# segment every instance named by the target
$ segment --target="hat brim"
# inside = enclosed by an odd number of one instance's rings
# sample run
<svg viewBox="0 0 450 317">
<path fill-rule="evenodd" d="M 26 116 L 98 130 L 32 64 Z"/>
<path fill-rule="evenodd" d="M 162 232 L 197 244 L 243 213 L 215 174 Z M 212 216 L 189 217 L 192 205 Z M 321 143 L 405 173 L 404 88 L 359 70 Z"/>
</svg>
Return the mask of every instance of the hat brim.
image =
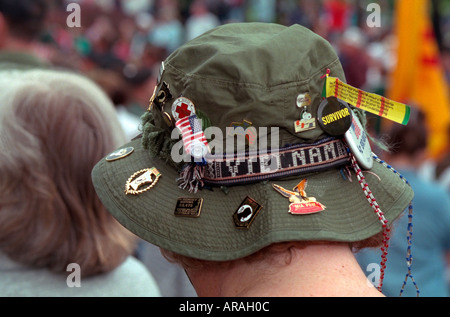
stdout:
<svg viewBox="0 0 450 317">
<path fill-rule="evenodd" d="M 143 239 L 162 248 L 187 256 L 207 260 L 225 261 L 243 257 L 273 243 L 287 241 L 323 240 L 332 241 L 360 241 L 379 233 L 382 229 L 380 221 L 368 201 L 354 173 L 351 179 L 344 177 L 342 172 L 337 168 L 282 180 L 261 182 L 249 185 L 228 187 L 226 191 L 219 188 L 199 190 L 195 195 L 179 188 L 175 182 L 179 175 L 175 169 L 161 159 L 153 157 L 142 147 L 141 139 L 137 139 L 119 148 L 134 147 L 133 153 L 121 159 L 113 161 L 100 160 L 94 168 L 92 173 L 95 189 L 102 202 L 113 216 L 125 227 Z M 413 190 L 388 168 L 375 161 L 370 174 L 363 172 L 370 189 L 389 222 L 398 217 L 413 198 Z M 289 212 L 289 200 L 273 189 L 272 184 L 276 184 L 291 191 L 302 179 L 307 179 L 306 194 L 324 205 L 326 209 L 320 212 L 306 215 L 294 215 Z M 138 195 L 125 194 L 125 185 L 130 176 L 141 169 L 155 167 L 162 174 L 153 188 Z M 247 195 L 252 198 L 263 207 L 248 228 L 236 228 L 232 217 Z M 204 199 L 200 216 L 195 218 L 176 216 L 174 212 L 178 199 L 184 197 L 199 197 Z"/>
</svg>

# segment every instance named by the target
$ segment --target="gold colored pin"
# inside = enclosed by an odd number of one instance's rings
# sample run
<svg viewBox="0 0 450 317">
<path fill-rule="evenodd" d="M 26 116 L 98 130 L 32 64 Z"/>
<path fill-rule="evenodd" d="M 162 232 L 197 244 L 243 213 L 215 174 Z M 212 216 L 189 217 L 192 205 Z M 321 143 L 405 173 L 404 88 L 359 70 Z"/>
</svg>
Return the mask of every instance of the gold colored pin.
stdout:
<svg viewBox="0 0 450 317">
<path fill-rule="evenodd" d="M 203 202 L 203 198 L 196 198 L 180 197 L 182 198 L 178 198 L 174 213 L 176 217 L 177 216 L 187 217 L 198 218 L 200 215 Z"/>
<path fill-rule="evenodd" d="M 163 118 L 166 124 L 170 127 L 174 127 L 174 125 L 172 117 L 167 112 L 163 112 Z"/>
<path fill-rule="evenodd" d="M 245 137 L 246 143 L 251 146 L 255 145 L 257 135 L 255 126 L 254 128 L 251 121 L 245 120 L 241 121 L 243 122 L 231 122 L 230 127 L 234 128 L 234 130 L 232 129 L 228 130 L 228 136 L 233 136 L 236 134 L 240 135 L 242 134 L 242 132 Z M 243 131 L 236 130 L 236 128 L 240 128 L 238 127 L 243 127 Z"/>
<path fill-rule="evenodd" d="M 109 154 L 105 159 L 109 162 L 117 160 L 125 157 L 131 154 L 134 150 L 134 148 L 132 147 L 129 147 L 125 148 L 119 149 Z"/>
<path fill-rule="evenodd" d="M 152 110 L 152 105 L 153 107 L 154 100 L 156 96 L 157 85 L 156 87 L 155 85 L 153 93 L 149 101 L 149 105 L 147 110 L 150 111 Z"/>
<path fill-rule="evenodd" d="M 154 186 L 158 180 L 161 175 L 156 168 L 152 167 L 152 168 L 143 169 L 134 173 L 127 181 L 125 191 L 126 194 L 134 194 L 132 195 L 140 194 L 148 190 Z M 147 185 L 147 186 L 142 189 L 138 189 L 141 187 Z"/>
<path fill-rule="evenodd" d="M 303 179 L 292 191 L 286 189 L 276 184 L 272 184 L 273 188 L 283 196 L 288 198 L 291 203 L 289 206 L 289 213 L 297 215 L 303 215 L 307 214 L 316 213 L 324 210 L 326 207 L 319 202 L 313 197 L 308 197 L 305 190 L 307 184 L 307 180 Z"/>
</svg>

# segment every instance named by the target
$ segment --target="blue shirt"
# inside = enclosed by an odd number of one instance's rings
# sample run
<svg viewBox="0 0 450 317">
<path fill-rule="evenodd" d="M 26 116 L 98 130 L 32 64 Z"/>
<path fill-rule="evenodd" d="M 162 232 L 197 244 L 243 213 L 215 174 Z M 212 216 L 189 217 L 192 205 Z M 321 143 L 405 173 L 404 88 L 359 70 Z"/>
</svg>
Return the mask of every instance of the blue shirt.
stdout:
<svg viewBox="0 0 450 317">
<path fill-rule="evenodd" d="M 450 295 L 445 275 L 446 269 L 445 253 L 450 250 L 450 196 L 444 189 L 435 183 L 428 182 L 420 178 L 412 171 L 399 171 L 409 182 L 415 193 L 413 201 L 413 224 L 412 245 L 411 249 L 412 259 L 411 273 L 419 288 L 421 297 L 446 297 Z M 382 290 L 386 296 L 399 296 L 401 288 L 407 272 L 406 254 L 407 250 L 407 232 L 408 218 L 407 211 L 395 222 L 389 244 L 386 267 Z M 376 265 L 370 263 L 380 264 L 381 258 L 381 249 L 364 249 L 355 255 L 361 267 L 370 281 L 375 281 Z M 402 296 L 406 297 L 417 296 L 417 290 L 409 277 Z"/>
</svg>

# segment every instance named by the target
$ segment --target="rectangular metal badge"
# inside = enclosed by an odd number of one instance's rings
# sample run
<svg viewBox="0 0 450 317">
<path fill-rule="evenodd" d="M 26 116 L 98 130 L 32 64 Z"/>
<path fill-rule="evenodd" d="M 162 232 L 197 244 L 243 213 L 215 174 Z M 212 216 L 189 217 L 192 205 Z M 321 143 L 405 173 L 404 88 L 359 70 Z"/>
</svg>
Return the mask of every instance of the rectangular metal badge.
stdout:
<svg viewBox="0 0 450 317">
<path fill-rule="evenodd" d="M 314 129 L 316 128 L 316 123 L 315 125 L 316 118 L 313 118 L 309 119 L 304 119 L 295 121 L 295 132 L 298 133 Z"/>
<path fill-rule="evenodd" d="M 203 198 L 195 198 L 181 197 L 183 198 L 178 198 L 177 203 L 175 209 L 175 213 L 174 211 L 175 216 L 192 217 L 196 218 L 200 216 L 201 208 L 202 208 Z"/>
</svg>

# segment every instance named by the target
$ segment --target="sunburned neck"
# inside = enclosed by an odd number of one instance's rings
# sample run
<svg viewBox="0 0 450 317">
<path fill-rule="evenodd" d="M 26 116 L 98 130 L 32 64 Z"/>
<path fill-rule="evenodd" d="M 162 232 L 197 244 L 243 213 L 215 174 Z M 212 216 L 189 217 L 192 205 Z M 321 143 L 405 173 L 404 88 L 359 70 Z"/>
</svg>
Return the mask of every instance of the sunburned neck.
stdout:
<svg viewBox="0 0 450 317">
<path fill-rule="evenodd" d="M 368 282 L 364 274 L 349 247 L 343 244 L 319 244 L 308 246 L 302 249 L 294 249 L 291 261 L 287 264 L 264 260 L 260 262 L 253 262 L 249 263 L 240 260 L 235 262 L 224 269 L 218 270 L 209 270 L 190 274 L 199 296 L 244 297 L 296 297 L 309 296 L 332 297 L 341 297 L 384 296 Z"/>
</svg>

